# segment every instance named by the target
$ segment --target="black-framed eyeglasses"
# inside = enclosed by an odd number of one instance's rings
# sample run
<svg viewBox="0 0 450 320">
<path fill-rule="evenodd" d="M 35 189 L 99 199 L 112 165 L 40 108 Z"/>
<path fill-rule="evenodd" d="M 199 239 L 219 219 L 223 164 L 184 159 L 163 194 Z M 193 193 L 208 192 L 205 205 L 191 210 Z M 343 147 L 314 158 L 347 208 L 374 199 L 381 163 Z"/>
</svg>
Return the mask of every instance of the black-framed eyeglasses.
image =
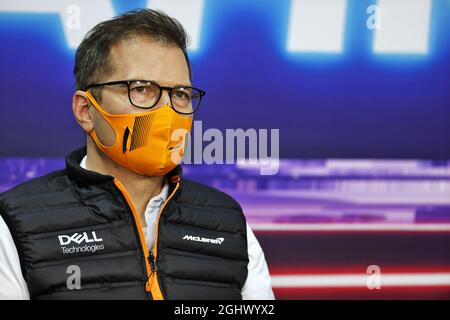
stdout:
<svg viewBox="0 0 450 320">
<path fill-rule="evenodd" d="M 202 98 L 206 93 L 205 91 L 189 86 L 181 86 L 169 87 L 161 86 L 155 82 L 150 80 L 122 80 L 120 81 L 115 81 L 88 85 L 85 89 L 85 91 L 95 87 L 109 85 L 126 85 L 128 89 L 128 95 L 130 103 L 137 108 L 149 109 L 155 106 L 159 101 L 162 95 L 162 90 L 168 90 L 171 106 L 175 111 L 181 114 L 192 114 L 198 110 Z"/>
</svg>

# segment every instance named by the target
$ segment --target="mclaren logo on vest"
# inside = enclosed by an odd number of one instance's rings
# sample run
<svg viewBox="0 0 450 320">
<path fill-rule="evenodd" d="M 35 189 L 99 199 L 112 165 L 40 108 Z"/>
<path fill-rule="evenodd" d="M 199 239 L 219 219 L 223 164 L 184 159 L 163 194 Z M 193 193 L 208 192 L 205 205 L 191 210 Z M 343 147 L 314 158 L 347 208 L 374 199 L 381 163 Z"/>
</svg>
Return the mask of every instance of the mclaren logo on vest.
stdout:
<svg viewBox="0 0 450 320">
<path fill-rule="evenodd" d="M 63 254 L 69 254 L 82 252 L 83 253 L 88 252 L 95 253 L 93 252 L 104 250 L 104 244 L 95 244 L 99 242 L 103 242 L 103 238 L 99 238 L 96 233 L 96 231 L 89 232 L 75 233 L 71 235 L 58 235 L 59 243 L 60 243 Z M 76 244 L 70 247 L 65 247 L 72 243 Z M 89 246 L 87 243 L 95 243 Z M 81 244 L 85 243 L 84 246 Z"/>
<path fill-rule="evenodd" d="M 224 240 L 224 238 L 220 237 L 221 238 L 212 239 L 195 236 L 189 235 L 185 235 L 183 238 L 183 240 L 187 240 L 201 242 L 216 244 L 222 244 Z"/>
</svg>

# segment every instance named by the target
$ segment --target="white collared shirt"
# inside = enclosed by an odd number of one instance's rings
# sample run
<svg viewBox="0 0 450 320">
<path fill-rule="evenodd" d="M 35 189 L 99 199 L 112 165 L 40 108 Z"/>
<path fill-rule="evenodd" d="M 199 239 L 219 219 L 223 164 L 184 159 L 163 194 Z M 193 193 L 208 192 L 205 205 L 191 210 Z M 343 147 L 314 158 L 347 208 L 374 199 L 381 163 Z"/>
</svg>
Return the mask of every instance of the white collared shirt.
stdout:
<svg viewBox="0 0 450 320">
<path fill-rule="evenodd" d="M 10 232 L 3 219 L 0 216 L 0 299 L 10 299 L 25 300 L 29 299 L 29 294 L 26 283 L 21 272 L 20 262 L 16 248 Z M 266 261 L 261 247 L 248 224 L 247 225 L 247 233 L 248 255 L 249 259 L 248 268 L 248 276 L 241 292 L 244 300 L 254 300 L 258 299 L 267 300 L 273 300 L 274 296 L 271 285 L 271 281 Z M 152 198 L 147 205 L 145 213 L 145 220 L 147 227 L 143 228 L 147 245 L 151 249 L 156 236 L 156 222 L 158 213 L 161 207 L 168 197 L 168 183 L 166 182 L 160 193 Z M 79 165 L 86 170 L 87 156 L 85 156 Z"/>
</svg>

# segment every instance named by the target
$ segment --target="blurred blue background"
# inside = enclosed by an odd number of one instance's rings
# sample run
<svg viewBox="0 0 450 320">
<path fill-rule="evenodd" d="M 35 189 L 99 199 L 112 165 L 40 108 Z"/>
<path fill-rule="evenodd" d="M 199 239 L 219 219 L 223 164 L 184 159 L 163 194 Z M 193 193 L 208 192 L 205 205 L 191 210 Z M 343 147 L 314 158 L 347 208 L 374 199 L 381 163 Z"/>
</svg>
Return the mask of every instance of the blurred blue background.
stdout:
<svg viewBox="0 0 450 320">
<path fill-rule="evenodd" d="M 425 7 L 430 2 L 429 14 L 416 17 L 407 5 L 402 11 L 404 17 L 398 23 L 408 23 L 409 38 L 422 31 L 425 35 L 425 52 L 376 52 L 374 41 L 376 31 L 367 27 L 367 8 L 378 2 L 365 0 L 322 0 L 324 6 L 319 11 L 332 13 L 341 7 L 345 14 L 335 22 L 321 19 L 319 13 L 315 22 L 295 27 L 292 22 L 300 18 L 293 10 L 296 1 L 278 0 L 185 1 L 185 12 L 192 8 L 192 15 L 199 23 L 195 34 L 196 48 L 190 52 L 194 73 L 193 83 L 208 92 L 196 119 L 203 120 L 203 128 L 280 128 L 280 150 L 282 158 L 405 158 L 450 159 L 450 4 L 449 0 L 411 1 Z M 69 46 L 60 14 L 45 9 L 47 1 L 2 1 L 0 7 L 0 135 L 2 156 L 62 156 L 84 143 L 83 136 L 72 116 L 71 99 L 74 90 L 73 67 L 75 50 Z M 289 50 L 289 33 L 313 37 L 323 28 L 334 28 L 342 25 L 342 38 L 327 40 L 341 43 L 337 53 L 320 49 L 311 51 Z M 107 1 L 115 14 L 147 5 L 146 1 Z M 82 28 L 85 15 L 94 20 L 97 13 L 103 19 L 102 2 L 97 0 L 98 10 L 83 10 L 83 1 L 79 1 Z M 302 0 L 297 5 L 302 9 L 315 6 L 314 1 Z M 33 5 L 42 10 L 33 14 Z M 149 1 L 150 6 L 164 2 Z M 389 41 L 400 41 L 405 35 Z M 17 9 L 23 3 L 24 8 Z"/>
</svg>

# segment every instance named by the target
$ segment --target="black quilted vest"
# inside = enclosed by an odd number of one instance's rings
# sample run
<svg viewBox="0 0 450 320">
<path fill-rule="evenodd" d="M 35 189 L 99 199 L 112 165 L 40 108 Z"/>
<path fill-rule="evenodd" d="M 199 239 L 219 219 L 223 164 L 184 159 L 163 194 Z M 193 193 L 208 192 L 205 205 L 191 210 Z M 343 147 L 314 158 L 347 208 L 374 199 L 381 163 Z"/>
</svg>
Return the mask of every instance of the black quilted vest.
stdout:
<svg viewBox="0 0 450 320">
<path fill-rule="evenodd" d="M 86 152 L 84 148 L 74 152 L 66 158 L 66 168 L 22 184 L 0 195 L 0 212 L 12 234 L 18 251 L 23 275 L 26 281 L 32 299 L 149 299 L 156 298 L 153 291 L 148 288 L 149 283 L 158 282 L 158 290 L 164 299 L 241 299 L 241 289 L 246 281 L 248 260 L 245 218 L 238 203 L 226 194 L 204 185 L 181 179 L 177 189 L 175 183 L 170 183 L 170 197 L 160 215 L 156 259 L 146 251 L 139 234 L 139 225 L 124 194 L 114 182 L 114 178 L 83 169 L 79 165 Z M 182 169 L 178 167 L 168 174 L 169 181 L 177 181 Z"/>
</svg>

